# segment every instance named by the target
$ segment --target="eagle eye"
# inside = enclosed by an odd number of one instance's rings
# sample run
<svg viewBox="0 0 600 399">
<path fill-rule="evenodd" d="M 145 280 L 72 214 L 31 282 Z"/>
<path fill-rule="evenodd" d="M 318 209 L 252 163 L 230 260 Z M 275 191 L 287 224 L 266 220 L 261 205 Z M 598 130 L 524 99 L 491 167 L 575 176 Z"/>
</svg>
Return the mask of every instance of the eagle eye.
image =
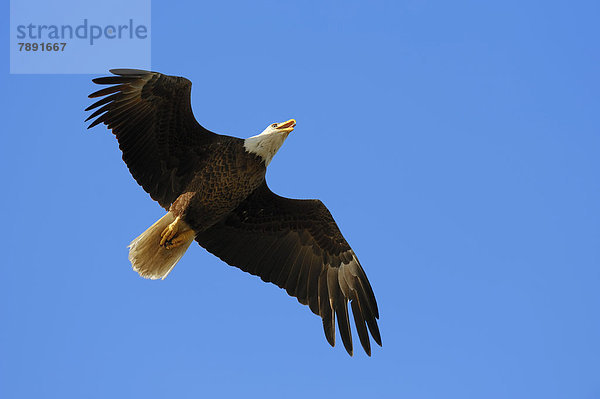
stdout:
<svg viewBox="0 0 600 399">
<path fill-rule="evenodd" d="M 277 127 L 277 123 L 274 123 L 270 126 L 276 128 Z"/>
</svg>

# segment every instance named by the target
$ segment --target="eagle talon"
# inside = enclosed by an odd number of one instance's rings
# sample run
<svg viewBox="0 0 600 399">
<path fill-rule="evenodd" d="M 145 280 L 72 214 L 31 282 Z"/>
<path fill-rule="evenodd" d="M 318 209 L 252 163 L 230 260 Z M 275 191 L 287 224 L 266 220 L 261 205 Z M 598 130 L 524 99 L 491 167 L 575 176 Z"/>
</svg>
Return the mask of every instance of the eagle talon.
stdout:
<svg viewBox="0 0 600 399">
<path fill-rule="evenodd" d="M 167 226 L 161 233 L 161 239 L 159 245 L 163 247 L 168 250 L 178 247 L 191 238 L 193 238 L 194 233 L 178 216 L 174 221 Z"/>
<path fill-rule="evenodd" d="M 179 247 L 181 245 L 189 241 L 195 234 L 192 230 L 188 230 L 186 231 L 181 233 L 176 235 L 176 236 L 171 239 L 166 241 L 164 244 L 164 248 L 168 250 Z"/>
<path fill-rule="evenodd" d="M 162 231 L 161 236 L 161 240 L 159 244 L 160 246 L 164 246 L 166 249 L 168 241 L 170 243 L 173 238 L 177 235 L 178 226 L 177 225 L 180 219 L 177 217 L 174 222 L 170 224 Z"/>
</svg>

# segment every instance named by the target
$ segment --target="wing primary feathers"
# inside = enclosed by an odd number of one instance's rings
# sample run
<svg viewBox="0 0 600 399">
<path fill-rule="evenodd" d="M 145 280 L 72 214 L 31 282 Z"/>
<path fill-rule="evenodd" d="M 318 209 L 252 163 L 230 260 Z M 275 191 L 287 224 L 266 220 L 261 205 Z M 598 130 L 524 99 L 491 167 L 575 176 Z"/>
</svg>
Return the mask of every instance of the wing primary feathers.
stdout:
<svg viewBox="0 0 600 399">
<path fill-rule="evenodd" d="M 380 346 L 382 346 L 382 342 L 380 333 L 375 319 L 373 318 L 367 318 L 366 320 L 368 328 L 371 333 L 372 336 L 376 343 Z"/>
<path fill-rule="evenodd" d="M 327 270 L 327 281 L 329 297 L 333 304 L 333 308 L 337 317 L 339 330 L 344 346 L 348 353 L 352 356 L 353 351 L 350 327 L 348 318 L 347 299 L 343 296 L 339 280 L 338 273 L 338 269 L 331 268 Z"/>
<path fill-rule="evenodd" d="M 112 109 L 111 122 L 111 126 L 124 118 L 131 118 L 132 121 L 136 116 L 137 113 L 143 113 L 149 110 L 145 107 L 140 107 L 134 102 L 125 102 L 121 103 L 115 103 Z M 104 107 L 111 105 L 112 104 L 108 104 Z M 147 138 L 149 136 L 143 136 Z"/>
<path fill-rule="evenodd" d="M 345 270 L 340 269 L 340 279 L 343 279 L 348 290 L 346 297 L 350 299 L 352 311 L 357 331 L 361 344 L 367 354 L 370 356 L 371 354 L 370 342 L 365 320 L 364 311 L 361 304 L 358 293 L 361 288 L 360 282 L 357 276 L 353 275 L 349 267 L 343 269 Z"/>
<path fill-rule="evenodd" d="M 362 346 L 368 356 L 371 356 L 371 352 L 370 341 L 362 311 L 358 300 L 355 292 L 353 292 L 353 298 L 351 302 L 352 311 L 358 336 Z"/>
<path fill-rule="evenodd" d="M 92 98 L 94 98 L 103 96 L 117 92 L 118 92 L 126 88 L 126 85 L 122 84 L 121 85 L 111 86 L 94 92 L 87 97 Z"/>
<path fill-rule="evenodd" d="M 85 111 L 89 111 L 95 108 L 115 100 L 122 96 L 122 93 L 116 93 L 109 96 L 102 98 L 86 108 Z"/>
<path fill-rule="evenodd" d="M 327 340 L 331 346 L 335 346 L 335 335 L 334 316 L 329 295 L 327 278 L 328 274 L 326 269 L 324 269 L 319 276 L 319 290 L 318 288 L 319 296 L 319 313 L 322 317 L 324 332 Z"/>
<path fill-rule="evenodd" d="M 103 116 L 101 116 L 94 120 L 88 127 L 88 129 L 90 129 L 95 126 L 103 122 L 104 122 Z"/>
<path fill-rule="evenodd" d="M 112 106 L 112 104 L 107 104 L 100 108 L 95 111 L 90 115 L 88 117 L 85 121 L 86 122 L 91 119 L 109 110 Z"/>
<path fill-rule="evenodd" d="M 132 81 L 133 80 L 137 79 L 137 77 L 133 77 L 113 76 L 109 76 L 105 77 L 101 77 L 93 79 L 91 81 L 97 84 L 115 84 L 128 83 Z"/>
<path fill-rule="evenodd" d="M 374 293 L 368 279 L 357 258 L 354 255 L 354 262 L 350 263 L 357 276 L 358 276 L 364 291 L 368 298 L 368 305 L 371 310 L 376 318 L 379 318 L 379 313 L 377 304 Z"/>
<path fill-rule="evenodd" d="M 127 140 L 126 136 L 134 140 L 143 138 L 154 139 L 143 134 L 147 130 L 152 128 L 153 121 L 151 110 L 147 107 L 142 106 L 137 108 L 130 113 L 122 113 L 112 118 L 108 123 L 108 127 L 112 129 L 119 139 L 119 143 L 122 147 Z M 119 132 L 121 124 L 131 126 L 133 123 L 135 127 L 125 133 Z M 132 148 L 136 147 L 131 142 Z"/>
<path fill-rule="evenodd" d="M 141 77 L 142 76 L 148 74 L 155 73 L 157 72 L 146 71 L 148 70 L 130 69 L 110 69 L 109 72 L 118 75 L 126 76 L 127 75 L 137 75 Z"/>
</svg>

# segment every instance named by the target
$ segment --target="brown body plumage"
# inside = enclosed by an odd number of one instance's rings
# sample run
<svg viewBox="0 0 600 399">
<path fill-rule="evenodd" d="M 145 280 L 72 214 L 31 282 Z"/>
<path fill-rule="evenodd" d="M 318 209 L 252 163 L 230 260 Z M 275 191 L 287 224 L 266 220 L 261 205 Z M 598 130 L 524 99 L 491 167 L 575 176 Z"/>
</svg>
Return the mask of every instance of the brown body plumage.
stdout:
<svg viewBox="0 0 600 399">
<path fill-rule="evenodd" d="M 177 216 L 181 216 L 188 225 L 198 232 L 206 230 L 232 211 L 265 181 L 266 166 L 263 161 L 257 156 L 246 151 L 243 146 L 243 140 L 235 138 L 230 140 L 224 140 L 217 145 L 213 145 L 211 153 L 197 170 L 187 187 L 172 205 L 169 210 Z"/>
<path fill-rule="evenodd" d="M 146 278 L 165 278 L 193 240 L 227 263 L 277 285 L 322 317 L 326 338 L 332 346 L 335 342 L 335 315 L 345 349 L 352 355 L 352 344 L 348 308 L 350 302 L 359 338 L 364 349 L 370 355 L 369 330 L 376 343 L 382 344 L 376 320 L 379 316 L 376 301 L 369 282 L 356 256 L 342 235 L 333 218 L 321 201 L 288 199 L 273 194 L 265 182 L 266 166 L 296 124 L 294 120 L 269 126 L 263 133 L 245 140 L 213 133 L 202 127 L 193 116 L 190 103 L 191 82 L 184 78 L 137 70 L 112 70 L 116 76 L 94 79 L 95 83 L 113 85 L 94 93 L 89 97 L 106 96 L 87 109 L 99 108 L 88 119 L 96 118 L 90 127 L 104 122 L 117 137 L 125 161 L 135 179 L 168 213 L 130 244 L 130 259 L 135 270 Z"/>
</svg>

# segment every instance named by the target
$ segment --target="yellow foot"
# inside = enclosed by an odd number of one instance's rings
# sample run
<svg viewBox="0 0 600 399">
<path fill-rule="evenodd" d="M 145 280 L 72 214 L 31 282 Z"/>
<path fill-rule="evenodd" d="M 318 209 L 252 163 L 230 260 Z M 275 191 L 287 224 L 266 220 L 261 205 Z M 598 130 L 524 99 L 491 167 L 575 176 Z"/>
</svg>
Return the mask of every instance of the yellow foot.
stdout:
<svg viewBox="0 0 600 399">
<path fill-rule="evenodd" d="M 178 216 L 174 221 L 165 228 L 161 233 L 161 239 L 159 245 L 164 247 L 166 249 L 170 249 L 175 248 L 192 239 L 193 239 L 194 233 L 184 221 Z"/>
<path fill-rule="evenodd" d="M 193 230 L 188 230 L 178 234 L 173 238 L 169 240 L 166 241 L 164 245 L 165 249 L 169 250 L 180 246 L 185 243 L 190 241 L 194 239 L 195 234 Z"/>
<path fill-rule="evenodd" d="M 178 228 L 178 223 L 180 219 L 181 218 L 177 217 L 174 222 L 173 222 L 166 227 L 161 233 L 161 240 L 159 245 L 161 246 L 165 246 L 167 241 L 169 241 L 177 234 Z"/>
</svg>

